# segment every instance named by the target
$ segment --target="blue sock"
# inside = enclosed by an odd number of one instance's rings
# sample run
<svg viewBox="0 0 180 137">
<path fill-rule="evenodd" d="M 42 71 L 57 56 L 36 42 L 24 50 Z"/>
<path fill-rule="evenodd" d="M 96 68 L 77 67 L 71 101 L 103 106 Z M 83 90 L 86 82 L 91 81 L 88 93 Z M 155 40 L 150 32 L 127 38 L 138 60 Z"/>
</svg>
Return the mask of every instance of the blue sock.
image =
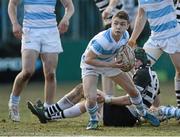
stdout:
<svg viewBox="0 0 180 137">
<path fill-rule="evenodd" d="M 90 119 L 90 121 L 98 121 L 97 114 L 96 114 L 98 110 L 98 106 L 96 102 L 96 105 L 94 107 L 90 108 L 86 107 L 88 108 L 86 108 L 88 113 L 89 113 Z"/>
<path fill-rule="evenodd" d="M 146 112 L 146 111 L 143 104 L 141 95 L 139 93 L 138 96 L 134 97 L 130 97 L 130 99 L 133 105 L 134 104 L 136 107 L 138 112 L 141 116 L 145 116 Z"/>
<path fill-rule="evenodd" d="M 180 109 L 176 108 L 172 106 L 166 107 L 168 106 L 164 106 L 160 107 L 160 109 L 164 115 L 168 118 L 174 118 L 172 117 L 176 118 L 180 118 Z"/>
<path fill-rule="evenodd" d="M 11 93 L 9 101 L 9 103 L 16 105 L 19 105 L 20 100 L 20 96 L 15 96 Z"/>
</svg>

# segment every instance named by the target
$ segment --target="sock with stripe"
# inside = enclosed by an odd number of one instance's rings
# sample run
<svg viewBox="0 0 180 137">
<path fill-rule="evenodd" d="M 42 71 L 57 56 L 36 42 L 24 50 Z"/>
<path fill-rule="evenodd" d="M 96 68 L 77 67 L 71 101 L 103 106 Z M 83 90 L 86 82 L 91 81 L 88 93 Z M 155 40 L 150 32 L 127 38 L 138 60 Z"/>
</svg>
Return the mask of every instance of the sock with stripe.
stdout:
<svg viewBox="0 0 180 137">
<path fill-rule="evenodd" d="M 19 105 L 20 100 L 20 96 L 15 96 L 11 93 L 9 101 L 9 106 L 15 105 Z"/>
<path fill-rule="evenodd" d="M 48 116 L 48 118 L 53 119 L 58 119 L 71 118 L 79 116 L 83 113 L 81 112 L 79 104 L 76 104 L 76 105 L 70 108 L 64 110 L 56 113 L 57 114 L 51 115 L 51 117 Z"/>
<path fill-rule="evenodd" d="M 161 106 L 160 109 L 161 113 L 168 118 L 175 118 L 179 119 L 180 117 L 180 109 L 176 108 L 172 106 Z"/>
<path fill-rule="evenodd" d="M 135 105 L 138 112 L 141 116 L 145 116 L 146 114 L 146 110 L 144 108 L 142 98 L 140 94 L 138 92 L 138 96 L 134 97 L 130 97 L 130 99 L 133 105 L 134 104 Z"/>
<path fill-rule="evenodd" d="M 51 117 L 56 115 L 57 112 L 58 113 L 59 113 L 68 108 L 72 107 L 74 104 L 65 96 L 56 103 L 48 107 L 47 107 L 45 111 L 46 111 L 46 116 L 47 114 L 48 118 L 52 118 Z M 57 114 L 57 115 L 61 115 L 59 114 Z"/>
<path fill-rule="evenodd" d="M 86 102 L 86 111 L 88 112 L 90 119 L 90 121 L 98 121 L 97 110 L 98 112 L 98 106 L 96 102 L 95 106 L 91 107 L 88 107 Z"/>
<path fill-rule="evenodd" d="M 177 107 L 180 108 L 180 79 L 176 79 L 175 77 L 175 89 L 176 95 Z"/>
</svg>

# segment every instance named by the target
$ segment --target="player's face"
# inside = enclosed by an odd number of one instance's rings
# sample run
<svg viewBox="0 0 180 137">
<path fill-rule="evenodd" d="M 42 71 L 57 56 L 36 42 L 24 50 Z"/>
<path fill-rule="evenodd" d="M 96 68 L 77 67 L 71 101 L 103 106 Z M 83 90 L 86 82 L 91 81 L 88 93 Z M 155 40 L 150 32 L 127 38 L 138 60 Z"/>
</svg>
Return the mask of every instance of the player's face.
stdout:
<svg viewBox="0 0 180 137">
<path fill-rule="evenodd" d="M 135 59 L 135 69 L 137 69 L 143 64 L 141 60 L 137 59 Z"/>
<path fill-rule="evenodd" d="M 116 17 L 114 18 L 113 18 L 111 26 L 112 28 L 112 33 L 116 36 L 120 36 L 127 30 L 129 26 L 128 21 L 123 19 L 118 19 L 120 18 Z"/>
</svg>

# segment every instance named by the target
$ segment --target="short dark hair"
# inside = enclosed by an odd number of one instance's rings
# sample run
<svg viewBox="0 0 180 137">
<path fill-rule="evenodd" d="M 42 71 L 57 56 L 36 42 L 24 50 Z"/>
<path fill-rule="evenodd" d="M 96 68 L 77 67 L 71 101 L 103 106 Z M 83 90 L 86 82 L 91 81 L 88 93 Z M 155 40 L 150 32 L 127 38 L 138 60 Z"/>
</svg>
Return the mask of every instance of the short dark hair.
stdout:
<svg viewBox="0 0 180 137">
<path fill-rule="evenodd" d="M 129 18 L 128 14 L 124 11 L 120 11 L 114 15 L 113 18 L 117 17 L 121 19 L 127 20 L 129 24 Z"/>
<path fill-rule="evenodd" d="M 134 52 L 135 54 L 135 58 L 141 60 L 141 61 L 143 64 L 144 65 L 145 65 L 149 64 L 148 60 L 147 55 L 144 49 L 140 47 L 136 47 L 138 48 L 135 48 Z"/>
</svg>

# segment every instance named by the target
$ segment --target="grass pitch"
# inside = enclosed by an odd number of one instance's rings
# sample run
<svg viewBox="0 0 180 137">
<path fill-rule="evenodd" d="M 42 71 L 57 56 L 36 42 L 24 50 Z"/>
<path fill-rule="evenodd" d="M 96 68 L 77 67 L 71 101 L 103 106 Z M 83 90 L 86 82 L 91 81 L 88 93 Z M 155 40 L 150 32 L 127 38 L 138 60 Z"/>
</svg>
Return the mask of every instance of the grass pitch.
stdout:
<svg viewBox="0 0 180 137">
<path fill-rule="evenodd" d="M 167 122 L 163 122 L 160 127 L 151 127 L 148 123 L 143 125 L 131 128 L 109 127 L 103 127 L 102 121 L 100 124 L 99 130 L 93 131 L 88 131 L 85 129 L 88 121 L 88 115 L 84 114 L 81 116 L 76 118 L 66 119 L 61 120 L 54 122 L 50 122 L 47 124 L 40 124 L 37 118 L 31 114 L 31 113 L 27 108 L 26 103 L 28 100 L 35 101 L 39 98 L 43 100 L 43 83 L 32 83 L 28 85 L 28 86 L 22 94 L 21 97 L 20 107 L 21 121 L 20 123 L 15 123 L 11 122 L 8 118 L 8 107 L 7 107 L 9 96 L 11 89 L 11 85 L 7 84 L 1 84 L 0 87 L 0 136 L 41 136 L 80 136 L 137 136 L 180 136 L 180 125 L 177 121 L 172 119 Z M 176 103 L 175 99 L 175 95 L 173 89 L 173 82 L 168 82 L 166 83 L 161 83 L 161 104 L 166 105 L 168 104 L 173 105 Z M 61 83 L 58 87 L 56 98 L 56 101 L 75 86 L 77 83 L 70 84 L 68 83 Z M 115 94 L 123 94 L 118 92 Z"/>
</svg>

